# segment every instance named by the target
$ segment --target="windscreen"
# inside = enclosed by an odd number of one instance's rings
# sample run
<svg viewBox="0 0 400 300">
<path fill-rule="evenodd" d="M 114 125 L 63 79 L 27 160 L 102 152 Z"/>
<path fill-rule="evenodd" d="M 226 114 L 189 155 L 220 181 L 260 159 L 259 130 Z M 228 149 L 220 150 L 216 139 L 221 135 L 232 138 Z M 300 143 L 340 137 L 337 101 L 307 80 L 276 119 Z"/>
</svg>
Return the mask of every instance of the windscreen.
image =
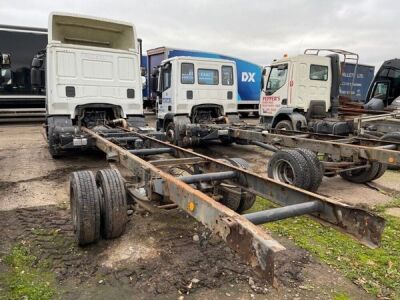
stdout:
<svg viewBox="0 0 400 300">
<path fill-rule="evenodd" d="M 282 64 L 284 65 L 280 65 L 271 67 L 271 69 L 266 88 L 266 93 L 270 95 L 274 93 L 283 86 L 285 85 L 287 79 L 288 65 L 286 64 Z"/>
<path fill-rule="evenodd" d="M 389 100 L 389 104 L 396 98 L 400 95 L 400 68 L 391 67 L 389 68 L 385 68 L 379 71 L 378 76 L 380 81 L 381 80 L 388 80 L 390 83 L 389 94 L 388 96 Z"/>
</svg>

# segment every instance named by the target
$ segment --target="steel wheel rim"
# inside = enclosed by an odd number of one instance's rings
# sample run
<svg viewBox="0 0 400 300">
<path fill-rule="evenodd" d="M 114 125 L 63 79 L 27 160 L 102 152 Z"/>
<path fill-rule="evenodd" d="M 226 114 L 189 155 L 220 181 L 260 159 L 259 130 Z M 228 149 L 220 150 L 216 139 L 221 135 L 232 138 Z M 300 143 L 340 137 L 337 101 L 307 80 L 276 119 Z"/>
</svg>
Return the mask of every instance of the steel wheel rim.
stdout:
<svg viewBox="0 0 400 300">
<path fill-rule="evenodd" d="M 293 184 L 295 180 L 294 170 L 290 163 L 287 160 L 281 159 L 277 161 L 275 166 L 273 170 L 273 178 L 285 183 L 289 184 Z"/>
</svg>

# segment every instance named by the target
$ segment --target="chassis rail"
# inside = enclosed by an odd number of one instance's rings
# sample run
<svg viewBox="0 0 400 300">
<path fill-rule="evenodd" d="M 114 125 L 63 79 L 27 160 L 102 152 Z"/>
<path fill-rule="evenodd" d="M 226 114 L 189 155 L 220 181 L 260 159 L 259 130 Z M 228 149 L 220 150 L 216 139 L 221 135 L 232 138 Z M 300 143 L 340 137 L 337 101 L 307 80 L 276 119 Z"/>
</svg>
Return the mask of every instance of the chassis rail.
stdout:
<svg viewBox="0 0 400 300">
<path fill-rule="evenodd" d="M 274 279 L 274 256 L 286 249 L 261 228 L 253 224 L 251 220 L 258 224 L 307 213 L 317 220 L 350 235 L 362 243 L 373 248 L 379 246 L 385 223 L 384 219 L 367 211 L 344 204 L 258 175 L 248 171 L 171 144 L 161 141 L 149 136 L 134 132 L 126 132 L 127 136 L 142 140 L 148 149 L 161 149 L 161 153 L 169 152 L 173 155 L 174 159 L 147 161 L 134 154 L 143 156 L 157 153 L 156 150 L 151 151 L 133 152 L 114 141 L 90 129 L 82 128 L 83 131 L 95 141 L 96 146 L 114 160 L 133 172 L 137 180 L 146 190 L 150 200 L 153 194 L 157 194 L 166 197 L 217 234 L 235 251 L 262 276 L 272 283 Z M 255 222 L 254 216 L 248 215 L 240 215 L 207 195 L 190 183 L 218 180 L 228 179 L 249 192 L 268 199 L 285 208 L 278 208 L 259 212 Z M 189 163 L 196 166 L 197 172 L 192 176 L 176 177 L 158 168 L 169 164 L 176 165 Z M 166 148 L 172 149 L 166 152 Z"/>
<path fill-rule="evenodd" d="M 291 132 L 272 133 L 258 129 L 243 129 L 232 127 L 228 129 L 228 135 L 235 139 L 246 141 L 247 143 L 258 142 L 271 145 L 288 147 L 293 148 L 298 147 L 310 149 L 315 152 L 329 154 L 338 158 L 351 158 L 354 162 L 358 162 L 362 160 L 377 161 L 381 163 L 396 165 L 400 165 L 400 143 L 384 141 L 375 139 L 366 139 L 355 137 L 348 137 L 348 138 L 329 135 L 315 134 L 311 133 Z"/>
</svg>

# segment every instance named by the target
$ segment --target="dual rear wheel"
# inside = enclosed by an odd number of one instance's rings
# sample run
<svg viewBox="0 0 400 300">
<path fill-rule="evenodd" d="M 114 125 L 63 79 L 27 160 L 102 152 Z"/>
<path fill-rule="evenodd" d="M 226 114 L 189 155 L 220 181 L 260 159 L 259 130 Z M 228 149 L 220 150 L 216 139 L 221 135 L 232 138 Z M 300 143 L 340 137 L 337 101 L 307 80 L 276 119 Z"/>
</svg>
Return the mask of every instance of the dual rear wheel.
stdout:
<svg viewBox="0 0 400 300">
<path fill-rule="evenodd" d="M 112 169 L 105 169 L 97 172 L 96 177 L 92 171 L 80 171 L 72 173 L 70 181 L 70 200 L 71 212 L 73 221 L 75 237 L 79 245 L 85 245 L 98 241 L 101 236 L 106 239 L 116 238 L 122 235 L 125 229 L 127 221 L 127 202 L 125 189 L 123 179 L 118 170 Z"/>
<path fill-rule="evenodd" d="M 388 165 L 378 162 L 374 161 L 370 163 L 369 167 L 368 167 L 361 169 L 349 171 L 347 171 L 340 173 L 340 176 L 344 179 L 351 182 L 358 183 L 366 183 L 375 180 L 379 178 L 384 174 L 387 169 Z"/>
<path fill-rule="evenodd" d="M 323 175 L 323 168 L 316 154 L 308 149 L 298 148 L 297 149 L 285 150 L 281 150 L 275 153 L 269 161 L 267 171 L 270 178 L 274 179 L 287 184 L 293 185 L 299 188 L 315 192 L 321 184 Z"/>
<path fill-rule="evenodd" d="M 321 184 L 324 173 L 324 168 L 322 164 L 315 153 L 310 150 L 301 148 L 294 149 L 277 151 L 271 158 L 268 163 L 268 168 L 267 172 L 269 177 L 278 181 L 298 187 L 309 191 L 316 192 Z M 387 168 L 388 165 L 372 161 L 367 167 L 363 168 L 345 171 L 340 173 L 341 178 L 354 183 L 366 183 L 377 179 L 383 175 Z"/>
<path fill-rule="evenodd" d="M 217 189 L 218 194 L 222 195 L 220 202 L 237 213 L 241 213 L 251 208 L 255 202 L 256 198 L 255 194 L 249 192 L 238 186 L 237 187 L 234 183 L 230 184 L 229 182 L 225 184 L 223 182 Z M 245 160 L 241 158 L 228 158 L 226 159 L 219 160 L 227 164 L 247 170 L 250 168 L 249 163 Z"/>
</svg>

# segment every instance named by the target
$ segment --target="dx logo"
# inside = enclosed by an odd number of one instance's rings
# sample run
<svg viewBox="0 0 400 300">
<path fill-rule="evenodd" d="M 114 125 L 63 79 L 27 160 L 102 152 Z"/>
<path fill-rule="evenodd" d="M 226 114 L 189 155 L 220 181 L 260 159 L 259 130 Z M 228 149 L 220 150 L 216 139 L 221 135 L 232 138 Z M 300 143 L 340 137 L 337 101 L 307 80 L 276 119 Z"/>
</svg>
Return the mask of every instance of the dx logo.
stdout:
<svg viewBox="0 0 400 300">
<path fill-rule="evenodd" d="M 247 72 L 242 72 L 241 75 L 242 73 L 241 80 L 243 82 L 255 82 L 255 73 Z"/>
</svg>

